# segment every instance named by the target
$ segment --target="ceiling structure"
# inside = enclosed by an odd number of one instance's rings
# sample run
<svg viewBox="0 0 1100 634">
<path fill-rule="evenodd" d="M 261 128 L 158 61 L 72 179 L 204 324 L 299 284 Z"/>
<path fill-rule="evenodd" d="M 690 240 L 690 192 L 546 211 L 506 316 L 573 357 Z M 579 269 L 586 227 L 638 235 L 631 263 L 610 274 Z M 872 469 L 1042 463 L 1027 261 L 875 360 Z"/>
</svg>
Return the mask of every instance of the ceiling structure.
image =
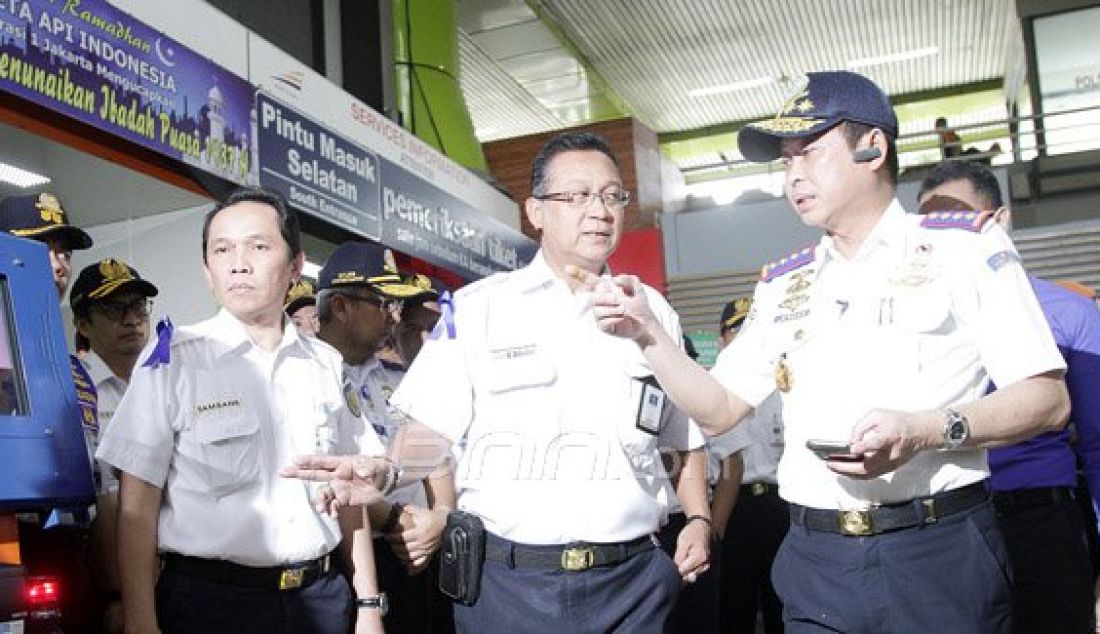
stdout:
<svg viewBox="0 0 1100 634">
<path fill-rule="evenodd" d="M 1024 66 L 1022 40 L 1013 0 L 616 0 L 458 0 L 461 82 L 480 141 L 490 141 L 631 115 L 659 133 L 664 149 L 683 170 L 738 160 L 734 133 L 743 122 L 771 116 L 806 71 L 849 68 L 870 76 L 895 100 L 910 104 L 901 114 L 902 135 L 930 131 L 936 115 L 948 115 L 953 126 L 1005 118 L 1003 85 L 1012 85 Z M 913 101 L 954 98 L 933 106 L 951 109 L 934 115 Z"/>
</svg>

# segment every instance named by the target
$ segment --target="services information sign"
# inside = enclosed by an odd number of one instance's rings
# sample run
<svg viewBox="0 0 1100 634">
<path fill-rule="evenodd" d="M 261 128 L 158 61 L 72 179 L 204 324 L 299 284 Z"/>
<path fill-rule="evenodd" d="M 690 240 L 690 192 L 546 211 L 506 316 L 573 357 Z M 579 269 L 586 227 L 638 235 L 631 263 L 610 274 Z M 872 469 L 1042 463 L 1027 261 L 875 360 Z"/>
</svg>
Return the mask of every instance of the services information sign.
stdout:
<svg viewBox="0 0 1100 634">
<path fill-rule="evenodd" d="M 249 142 L 254 88 L 245 80 L 101 0 L 0 0 L 0 88 L 23 98 L 239 184 L 254 182 L 254 160 Z"/>
</svg>

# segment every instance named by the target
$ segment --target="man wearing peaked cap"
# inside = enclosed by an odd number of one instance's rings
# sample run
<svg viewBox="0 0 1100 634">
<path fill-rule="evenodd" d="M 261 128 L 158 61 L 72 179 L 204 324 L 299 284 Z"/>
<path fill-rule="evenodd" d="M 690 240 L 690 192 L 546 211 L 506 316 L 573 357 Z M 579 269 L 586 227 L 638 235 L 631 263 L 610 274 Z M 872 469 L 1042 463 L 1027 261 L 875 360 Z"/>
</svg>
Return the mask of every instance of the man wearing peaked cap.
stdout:
<svg viewBox="0 0 1100 634">
<path fill-rule="evenodd" d="M 790 504 L 791 526 L 771 572 L 788 627 L 852 631 L 1009 631 L 1012 614 L 1006 551 L 990 499 L 986 449 L 1064 426 L 1069 407 L 1063 375 L 1065 366 L 1008 236 L 984 214 L 962 212 L 922 216 L 907 214 L 896 198 L 896 118 L 885 95 L 868 78 L 846 71 L 812 73 L 775 117 L 743 127 L 738 138 L 742 153 L 752 161 L 783 161 L 786 197 L 802 221 L 825 232 L 819 243 L 765 267 L 755 293 L 753 322 L 720 355 L 710 375 L 693 365 L 658 327 L 628 278 L 595 296 L 601 328 L 637 341 L 669 395 L 708 433 L 717 434 L 736 424 L 777 389 L 781 397 L 785 447 L 778 471 L 779 494 Z M 986 395 L 991 380 L 1000 389 Z"/>
<path fill-rule="evenodd" d="M 71 225 L 57 197 L 50 193 L 43 192 L 38 194 L 10 197 L 0 201 L 0 229 L 13 235 L 43 242 L 48 246 L 55 284 L 59 295 L 63 297 L 69 283 L 71 272 L 71 251 L 90 248 L 93 242 L 89 235 L 81 229 Z"/>
<path fill-rule="evenodd" d="M 427 291 L 417 277 L 399 274 L 389 251 L 376 243 L 346 242 L 334 251 L 319 274 L 318 313 L 320 325 L 317 336 L 340 352 L 344 360 L 345 396 L 353 412 L 375 431 L 388 449 L 392 444 L 404 419 L 389 402 L 405 374 L 402 370 L 381 360 L 377 354 L 388 338 L 398 314 L 400 300 L 420 299 Z M 431 623 L 429 605 L 435 588 L 431 576 L 423 573 L 446 520 L 446 509 L 453 508 L 454 488 L 450 477 L 439 479 L 428 478 L 399 488 L 367 508 L 374 537 L 375 563 L 380 586 L 387 594 L 389 609 L 383 617 L 386 630 L 394 633 L 438 631 Z M 425 484 L 432 493 L 437 508 L 429 510 Z"/>
<path fill-rule="evenodd" d="M 749 314 L 752 306 L 752 297 L 740 297 L 729 302 L 724 306 L 720 316 L 719 328 L 720 332 L 720 344 L 723 349 L 733 341 Z"/>
<path fill-rule="evenodd" d="M 82 360 L 94 385 L 97 397 L 97 413 L 101 432 L 109 426 L 112 417 L 128 386 L 132 371 L 149 337 L 152 298 L 158 295 L 157 287 L 142 278 L 136 270 L 120 260 L 108 258 L 85 267 L 76 278 L 69 295 L 77 336 L 85 342 L 88 350 Z M 121 618 L 121 603 L 117 598 L 119 587 L 116 558 L 118 481 L 109 465 L 97 462 L 98 483 L 97 514 L 92 526 L 93 565 L 105 595 L 113 598 L 107 608 L 108 622 L 118 626 Z"/>
<path fill-rule="evenodd" d="M 410 366 L 439 320 L 443 309 L 441 301 L 451 301 L 442 295 L 450 290 L 438 279 L 418 274 L 411 275 L 410 283 L 422 289 L 420 293 L 403 301 L 400 320 L 395 327 L 394 342 L 406 368 Z"/>
<path fill-rule="evenodd" d="M 313 283 L 305 279 L 301 279 L 293 284 L 289 290 L 284 305 L 284 310 L 301 334 L 316 335 L 318 324 L 316 304 L 316 291 Z"/>
</svg>

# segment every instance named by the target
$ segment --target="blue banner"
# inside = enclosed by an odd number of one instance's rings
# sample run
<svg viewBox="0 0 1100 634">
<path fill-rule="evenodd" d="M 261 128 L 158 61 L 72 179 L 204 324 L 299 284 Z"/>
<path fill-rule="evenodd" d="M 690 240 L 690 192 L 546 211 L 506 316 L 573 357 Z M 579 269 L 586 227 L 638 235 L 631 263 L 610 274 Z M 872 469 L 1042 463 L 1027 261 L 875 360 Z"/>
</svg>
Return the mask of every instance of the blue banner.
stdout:
<svg viewBox="0 0 1100 634">
<path fill-rule="evenodd" d="M 259 184 L 279 191 L 299 209 L 377 241 L 381 235 L 379 209 L 379 159 L 377 155 L 331 132 L 302 114 L 262 93 L 256 94 L 259 169 Z"/>
<path fill-rule="evenodd" d="M 455 272 L 468 279 L 479 279 L 495 272 L 513 270 L 529 263 L 537 250 L 537 244 L 521 233 L 480 212 L 390 161 L 382 159 L 381 172 L 382 242 L 388 246 Z"/>
<path fill-rule="evenodd" d="M 0 0 L 0 88 L 16 95 L 166 155 L 238 183 L 248 182 L 254 159 L 248 145 L 253 88 L 246 81 L 101 0 Z"/>
</svg>

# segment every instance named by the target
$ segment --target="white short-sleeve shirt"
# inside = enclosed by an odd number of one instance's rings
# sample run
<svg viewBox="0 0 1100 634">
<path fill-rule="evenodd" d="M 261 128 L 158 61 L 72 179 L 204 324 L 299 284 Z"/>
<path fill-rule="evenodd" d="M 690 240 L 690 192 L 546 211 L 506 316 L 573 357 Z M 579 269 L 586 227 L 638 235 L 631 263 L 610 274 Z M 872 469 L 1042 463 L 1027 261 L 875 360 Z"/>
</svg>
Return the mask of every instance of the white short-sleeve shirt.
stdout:
<svg viewBox="0 0 1100 634">
<path fill-rule="evenodd" d="M 653 374 L 636 343 L 608 335 L 597 329 L 588 292 L 575 295 L 550 269 L 540 252 L 529 266 L 509 274 L 499 274 L 458 291 L 454 300 L 454 337 L 449 337 L 443 319 L 406 375 L 392 401 L 399 409 L 453 441 L 463 443 L 456 476 L 460 508 L 480 515 L 491 532 L 515 541 L 534 544 L 562 544 L 576 541 L 617 542 L 655 532 L 664 521 L 672 491 L 657 449 L 686 450 L 702 446 L 702 435 L 667 398 L 659 431 L 655 436 L 636 428 L 644 378 Z M 646 296 L 666 331 L 679 342 L 681 336 L 678 317 L 662 296 L 646 286 Z"/>
<path fill-rule="evenodd" d="M 804 445 L 808 439 L 847 440 L 854 425 L 872 408 L 911 411 L 944 408 L 980 399 L 992 378 L 1000 386 L 1065 367 L 1010 239 L 994 221 L 970 229 L 922 227 L 922 216 L 906 214 L 895 199 L 851 260 L 839 255 L 828 235 L 786 265 L 787 272 L 765 276 L 755 290 L 754 311 L 736 340 L 721 353 L 712 374 L 738 396 L 755 405 L 778 387 L 777 372 L 789 377 L 790 391 L 781 392 L 787 443 L 778 474 L 781 496 L 792 502 L 818 508 L 861 508 L 873 503 L 900 501 L 953 489 L 985 478 L 989 474 L 984 450 L 922 452 L 894 472 L 869 480 L 857 480 L 834 473 Z"/>
<path fill-rule="evenodd" d="M 98 448 L 100 438 L 109 426 L 115 412 L 127 388 L 127 382 L 115 375 L 102 359 L 93 351 L 88 351 L 81 360 L 85 367 L 96 388 L 99 431 L 92 449 L 93 455 Z M 101 495 L 110 492 L 116 492 L 118 488 L 118 481 L 109 465 L 98 460 L 97 468 L 100 475 L 100 481 L 97 493 Z"/>
<path fill-rule="evenodd" d="M 722 461 L 731 454 L 739 451 L 744 465 L 742 479 L 743 484 L 758 482 L 776 483 L 778 466 L 784 450 L 784 434 L 782 416 L 782 405 L 778 392 L 773 392 L 743 420 L 730 430 L 708 440 L 709 455 L 708 474 L 713 485 L 721 475 Z"/>
<path fill-rule="evenodd" d="M 209 320 L 177 329 L 172 338 L 169 362 L 148 368 L 140 362 L 100 444 L 97 458 L 164 490 L 158 525 L 158 547 L 161 551 L 229 561 L 252 566 L 270 566 L 318 558 L 333 550 L 342 537 L 336 521 L 315 511 L 311 502 L 315 485 L 277 475 L 294 455 L 312 453 L 383 453 L 375 432 L 348 409 L 343 389 L 341 356 L 331 347 L 313 337 L 300 337 L 295 328 L 287 327 L 277 351 L 267 353 L 253 344 L 238 320 L 224 310 Z M 157 341 L 152 342 L 140 358 L 145 361 Z"/>
</svg>

